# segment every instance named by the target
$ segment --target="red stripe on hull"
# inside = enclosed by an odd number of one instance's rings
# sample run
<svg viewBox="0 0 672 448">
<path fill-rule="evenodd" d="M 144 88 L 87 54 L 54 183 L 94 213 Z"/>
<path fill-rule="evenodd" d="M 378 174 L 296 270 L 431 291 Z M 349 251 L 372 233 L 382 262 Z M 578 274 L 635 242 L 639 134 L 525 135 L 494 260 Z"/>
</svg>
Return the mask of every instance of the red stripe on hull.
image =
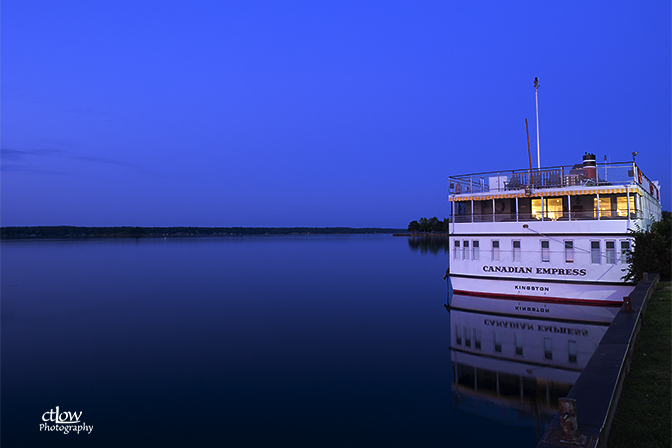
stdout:
<svg viewBox="0 0 672 448">
<path fill-rule="evenodd" d="M 612 301 L 583 299 L 575 299 L 543 296 L 545 297 L 534 296 L 516 295 L 498 293 L 476 292 L 471 291 L 453 290 L 453 294 L 492 298 L 498 299 L 526 301 L 548 303 L 574 304 L 579 305 L 593 306 L 614 307 L 621 307 L 624 303 L 621 301 Z"/>
</svg>

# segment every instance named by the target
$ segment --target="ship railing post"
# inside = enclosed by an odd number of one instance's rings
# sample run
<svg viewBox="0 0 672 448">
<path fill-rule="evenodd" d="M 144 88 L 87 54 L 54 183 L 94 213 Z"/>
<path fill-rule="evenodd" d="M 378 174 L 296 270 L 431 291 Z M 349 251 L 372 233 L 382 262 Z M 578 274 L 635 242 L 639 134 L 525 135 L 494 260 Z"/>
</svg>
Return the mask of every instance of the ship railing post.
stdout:
<svg viewBox="0 0 672 448">
<path fill-rule="evenodd" d="M 626 198 L 627 210 L 628 222 L 631 218 L 630 201 L 630 194 L 629 185 L 626 185 Z"/>
</svg>

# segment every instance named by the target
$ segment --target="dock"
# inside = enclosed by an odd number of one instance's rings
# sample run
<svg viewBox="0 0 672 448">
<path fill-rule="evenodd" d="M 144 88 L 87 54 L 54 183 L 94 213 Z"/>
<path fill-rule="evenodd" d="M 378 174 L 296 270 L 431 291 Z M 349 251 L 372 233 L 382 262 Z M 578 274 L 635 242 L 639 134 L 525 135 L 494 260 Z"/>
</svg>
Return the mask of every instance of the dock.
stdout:
<svg viewBox="0 0 672 448">
<path fill-rule="evenodd" d="M 609 434 L 623 386 L 625 378 L 629 372 L 635 341 L 640 330 L 648 302 L 657 286 L 660 276 L 656 273 L 648 273 L 637 285 L 630 295 L 624 300 L 624 304 L 614 319 L 587 365 L 566 397 L 560 399 L 560 411 L 556 414 L 536 448 L 581 447 L 606 447 Z"/>
</svg>

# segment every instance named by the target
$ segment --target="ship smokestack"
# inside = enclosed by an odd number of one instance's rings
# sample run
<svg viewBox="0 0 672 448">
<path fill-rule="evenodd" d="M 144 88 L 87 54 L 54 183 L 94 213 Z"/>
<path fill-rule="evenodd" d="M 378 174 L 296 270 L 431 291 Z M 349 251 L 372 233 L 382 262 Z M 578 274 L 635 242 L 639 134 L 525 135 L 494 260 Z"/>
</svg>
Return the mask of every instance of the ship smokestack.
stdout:
<svg viewBox="0 0 672 448">
<path fill-rule="evenodd" d="M 591 179 L 595 181 L 597 180 L 596 159 L 595 155 L 591 153 L 586 152 L 583 157 L 583 173 L 586 178 Z"/>
</svg>

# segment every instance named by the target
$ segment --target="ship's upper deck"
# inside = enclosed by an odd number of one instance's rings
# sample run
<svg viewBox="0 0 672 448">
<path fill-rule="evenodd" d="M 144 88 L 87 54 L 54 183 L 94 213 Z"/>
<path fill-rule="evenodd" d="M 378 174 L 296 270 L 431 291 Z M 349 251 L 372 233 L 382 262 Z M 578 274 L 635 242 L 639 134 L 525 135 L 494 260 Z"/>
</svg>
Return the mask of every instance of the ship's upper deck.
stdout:
<svg viewBox="0 0 672 448">
<path fill-rule="evenodd" d="M 638 185 L 658 201 L 660 197 L 659 188 L 656 182 L 650 181 L 633 161 L 613 163 L 595 164 L 592 170 L 579 164 L 575 165 L 548 167 L 537 169 L 526 169 L 486 172 L 454 176 L 449 176 L 449 193 L 451 201 L 469 200 L 474 195 L 512 194 L 525 196 L 527 192 L 537 196 L 560 195 L 564 194 L 562 190 L 571 191 L 602 188 L 603 189 Z"/>
<path fill-rule="evenodd" d="M 582 164 L 531 169 L 486 172 L 454 176 L 449 176 L 449 201 L 454 204 L 452 208 L 453 222 L 483 222 L 506 221 L 597 219 L 660 219 L 660 192 L 658 182 L 651 181 L 634 162 L 596 163 L 593 154 L 587 154 Z"/>
</svg>

